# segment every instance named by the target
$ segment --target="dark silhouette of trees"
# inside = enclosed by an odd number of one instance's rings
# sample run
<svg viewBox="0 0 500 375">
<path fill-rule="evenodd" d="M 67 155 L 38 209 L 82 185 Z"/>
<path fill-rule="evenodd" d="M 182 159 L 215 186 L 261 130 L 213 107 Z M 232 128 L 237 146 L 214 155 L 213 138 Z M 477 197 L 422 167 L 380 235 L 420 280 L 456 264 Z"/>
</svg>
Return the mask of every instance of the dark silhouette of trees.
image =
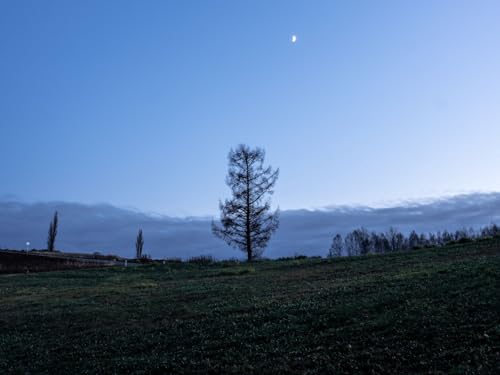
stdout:
<svg viewBox="0 0 500 375">
<path fill-rule="evenodd" d="M 495 223 L 476 231 L 472 228 L 467 229 L 465 228 L 459 229 L 454 232 L 445 231 L 436 233 L 420 234 L 413 230 L 407 237 L 395 228 L 391 228 L 385 233 L 368 232 L 365 228 L 356 229 L 346 234 L 343 242 L 340 234 L 336 235 L 328 252 L 328 257 L 337 256 L 344 253 L 349 256 L 363 255 L 371 253 L 380 254 L 396 251 L 409 250 L 416 250 L 421 248 L 438 247 L 460 243 L 468 242 L 485 238 L 500 236 L 500 229 Z"/>
<path fill-rule="evenodd" d="M 445 230 L 442 235 L 442 240 L 444 244 L 451 242 L 453 239 L 453 235 L 446 230 Z"/>
<path fill-rule="evenodd" d="M 341 234 L 336 234 L 333 239 L 331 246 L 329 250 L 328 257 L 339 257 L 342 255 L 343 245 L 343 240 Z"/>
<path fill-rule="evenodd" d="M 353 231 L 354 240 L 357 244 L 358 252 L 359 250 L 359 255 L 365 255 L 369 253 L 370 253 L 371 247 L 370 233 L 364 228 L 360 228 Z"/>
<path fill-rule="evenodd" d="M 235 150 L 231 150 L 228 156 L 229 166 L 226 181 L 232 192 L 232 198 L 220 203 L 220 226 L 212 221 L 212 230 L 215 236 L 219 237 L 229 245 L 239 249 L 246 253 L 248 262 L 261 255 L 272 235 L 279 226 L 279 210 L 271 212 L 269 195 L 271 195 L 279 174 L 279 169 L 274 170 L 269 166 L 264 168 L 265 151 L 260 148 L 251 149 L 246 145 L 239 145 Z"/>
<path fill-rule="evenodd" d="M 58 214 L 57 210 L 54 214 L 52 221 L 51 220 L 48 233 L 47 246 L 47 250 L 52 252 L 55 251 L 55 242 L 58 230 Z"/>
<path fill-rule="evenodd" d="M 389 242 L 386 237 L 383 233 L 378 234 L 372 231 L 371 236 L 371 245 L 374 253 L 379 254 L 387 252 L 389 248 Z"/>
<path fill-rule="evenodd" d="M 405 238 L 403 234 L 394 228 L 392 226 L 386 234 L 386 236 L 387 240 L 388 238 L 390 251 L 399 251 L 404 249 Z"/>
<path fill-rule="evenodd" d="M 500 229 L 496 224 L 492 224 L 488 227 L 484 228 L 482 228 L 481 232 L 481 236 L 486 237 L 494 237 L 500 235 Z"/>
<path fill-rule="evenodd" d="M 144 242 L 143 233 L 142 229 L 140 229 L 137 236 L 136 241 L 136 259 L 141 259 L 143 256 L 142 251 L 143 253 L 143 248 Z"/>
<path fill-rule="evenodd" d="M 414 229 L 410 234 L 408 240 L 408 245 L 410 249 L 415 249 L 419 247 L 421 242 L 421 239 Z"/>
<path fill-rule="evenodd" d="M 359 247 L 360 247 L 356 237 L 352 231 L 345 236 L 344 242 L 344 246 L 346 250 L 347 255 L 350 256 L 355 256 L 360 255 Z"/>
</svg>

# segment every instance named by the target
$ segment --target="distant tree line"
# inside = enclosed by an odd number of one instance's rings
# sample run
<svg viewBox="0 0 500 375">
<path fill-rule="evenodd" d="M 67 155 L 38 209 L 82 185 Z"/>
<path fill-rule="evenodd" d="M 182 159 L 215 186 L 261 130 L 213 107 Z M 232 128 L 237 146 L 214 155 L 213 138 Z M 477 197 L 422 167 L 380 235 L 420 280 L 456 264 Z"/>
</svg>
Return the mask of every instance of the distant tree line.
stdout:
<svg viewBox="0 0 500 375">
<path fill-rule="evenodd" d="M 395 228 L 391 228 L 385 232 L 379 232 L 369 231 L 363 227 L 354 230 L 343 237 L 339 234 L 334 235 L 328 254 L 329 257 L 365 255 L 370 254 L 380 254 L 401 251 L 413 250 L 421 248 L 440 247 L 450 244 L 457 243 L 463 243 L 479 239 L 492 237 L 500 235 L 500 228 L 495 223 L 477 230 L 472 228 L 466 229 L 460 229 L 453 232 L 445 231 L 425 234 L 413 231 L 407 236 Z"/>
</svg>

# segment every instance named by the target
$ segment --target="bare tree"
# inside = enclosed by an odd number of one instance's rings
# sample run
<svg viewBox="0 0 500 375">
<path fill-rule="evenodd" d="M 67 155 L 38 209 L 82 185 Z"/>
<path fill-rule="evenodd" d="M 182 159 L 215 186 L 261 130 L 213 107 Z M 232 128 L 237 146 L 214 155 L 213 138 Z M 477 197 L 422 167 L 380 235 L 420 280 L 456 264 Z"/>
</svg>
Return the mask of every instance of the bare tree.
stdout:
<svg viewBox="0 0 500 375">
<path fill-rule="evenodd" d="M 333 239 L 329 250 L 328 257 L 340 257 L 342 254 L 343 244 L 343 240 L 341 235 L 337 234 Z"/>
<path fill-rule="evenodd" d="M 143 248 L 144 242 L 143 233 L 142 229 L 140 229 L 137 236 L 136 243 L 136 259 L 141 259 L 142 257 Z"/>
<path fill-rule="evenodd" d="M 421 246 L 421 242 L 419 236 L 414 229 L 410 234 L 408 240 L 408 245 L 410 250 L 416 249 Z"/>
<path fill-rule="evenodd" d="M 371 240 L 370 235 L 366 229 L 362 227 L 362 228 L 354 230 L 352 233 L 354 237 L 354 239 L 357 243 L 357 247 L 359 250 L 359 255 L 365 255 L 369 253 L 371 248 Z"/>
<path fill-rule="evenodd" d="M 358 244 L 358 243 L 352 231 L 345 236 L 344 241 L 344 246 L 346 250 L 347 256 L 357 256 L 360 254 L 360 250 Z"/>
<path fill-rule="evenodd" d="M 214 235 L 222 239 L 229 245 L 239 249 L 246 253 L 248 262 L 261 255 L 271 237 L 278 227 L 279 223 L 279 210 L 271 212 L 269 196 L 273 193 L 273 189 L 279 174 L 279 169 L 273 170 L 270 166 L 266 167 L 263 166 L 265 155 L 264 149 L 259 148 L 251 149 L 246 145 L 239 145 L 235 150 L 231 150 L 228 156 L 229 166 L 226 181 L 232 192 L 232 198 L 219 203 L 221 213 L 220 218 L 221 226 L 212 221 L 212 230 Z"/>
<path fill-rule="evenodd" d="M 47 245 L 47 250 L 52 252 L 55 251 L 55 242 L 57 234 L 58 228 L 58 213 L 57 210 L 54 214 L 53 219 L 50 223 L 48 234 Z"/>
<path fill-rule="evenodd" d="M 374 232 L 372 232 L 371 236 L 371 240 L 373 251 L 373 252 L 377 254 L 381 254 L 387 252 L 389 248 L 389 242 L 386 237 L 384 233 L 380 233 L 378 234 Z"/>
<path fill-rule="evenodd" d="M 388 239 L 389 243 L 389 247 L 390 251 L 399 251 L 404 249 L 404 245 L 405 239 L 404 235 L 396 229 L 392 227 L 391 227 L 387 233 L 386 234 L 386 238 Z"/>
<path fill-rule="evenodd" d="M 425 247 L 429 245 L 429 241 L 425 233 L 421 233 L 419 237 L 419 241 L 420 247 Z"/>
</svg>

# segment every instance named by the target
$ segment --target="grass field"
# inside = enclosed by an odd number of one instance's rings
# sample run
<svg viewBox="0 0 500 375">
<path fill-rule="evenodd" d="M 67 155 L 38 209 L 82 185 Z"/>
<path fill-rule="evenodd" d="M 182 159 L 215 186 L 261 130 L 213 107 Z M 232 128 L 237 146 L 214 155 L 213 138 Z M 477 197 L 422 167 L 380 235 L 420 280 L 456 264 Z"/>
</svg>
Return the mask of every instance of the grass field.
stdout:
<svg viewBox="0 0 500 375">
<path fill-rule="evenodd" d="M 309 259 L 259 262 L 252 264 L 219 263 L 211 265 L 176 263 L 129 268 L 109 268 L 0 276 L 0 374 L 129 374 L 207 373 L 256 374 L 396 373 L 500 373 L 500 239 L 436 249 L 418 250 L 407 253 L 333 260 Z"/>
</svg>

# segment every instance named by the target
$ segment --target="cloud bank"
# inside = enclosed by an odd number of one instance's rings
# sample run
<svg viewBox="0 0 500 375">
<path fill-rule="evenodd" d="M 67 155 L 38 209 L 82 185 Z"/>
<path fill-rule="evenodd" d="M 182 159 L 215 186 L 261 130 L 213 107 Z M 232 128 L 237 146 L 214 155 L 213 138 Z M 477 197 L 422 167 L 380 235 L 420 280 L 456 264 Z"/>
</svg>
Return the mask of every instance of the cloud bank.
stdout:
<svg viewBox="0 0 500 375">
<path fill-rule="evenodd" d="M 135 237 L 139 228 L 143 228 L 145 239 L 144 252 L 155 258 L 174 257 L 188 258 L 199 255 L 211 255 L 219 258 L 242 257 L 242 253 L 229 247 L 211 234 L 211 218 L 176 218 L 149 214 L 104 204 L 92 205 L 60 202 L 38 203 L 25 203 L 5 198 L 0 202 L 0 248 L 23 249 L 27 240 L 31 242 L 31 247 L 41 249 L 46 247 L 48 225 L 55 210 L 59 211 L 60 223 L 56 245 L 58 249 L 75 252 L 92 252 L 97 251 L 133 257 Z M 273 258 L 292 255 L 296 253 L 311 255 L 326 255 L 332 236 L 337 233 L 345 234 L 355 228 L 363 226 L 370 230 L 384 231 L 393 226 L 404 232 L 415 229 L 419 232 L 433 232 L 446 229 L 453 230 L 464 227 L 477 227 L 500 221 L 500 193 L 477 193 L 457 196 L 424 203 L 409 203 L 387 208 L 351 207 L 335 207 L 319 210 L 291 210 L 282 212 L 280 227 L 263 255 Z"/>
</svg>

